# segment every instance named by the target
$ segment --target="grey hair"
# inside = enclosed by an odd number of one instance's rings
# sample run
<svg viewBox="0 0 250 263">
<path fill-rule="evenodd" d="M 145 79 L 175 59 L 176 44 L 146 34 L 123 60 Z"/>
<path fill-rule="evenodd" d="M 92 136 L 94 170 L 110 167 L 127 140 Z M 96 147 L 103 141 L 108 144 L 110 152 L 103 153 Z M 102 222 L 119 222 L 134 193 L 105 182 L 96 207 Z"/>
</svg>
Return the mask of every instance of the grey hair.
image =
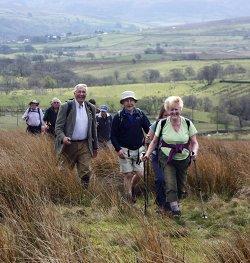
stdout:
<svg viewBox="0 0 250 263">
<path fill-rule="evenodd" d="M 167 98 L 164 103 L 165 110 L 169 110 L 170 107 L 176 104 L 181 108 L 182 111 L 183 107 L 183 99 L 182 101 L 181 97 L 177 96 L 171 96 Z"/>
<path fill-rule="evenodd" d="M 86 90 L 86 92 L 88 88 L 86 84 L 77 84 L 74 88 L 74 90 L 73 88 L 74 94 L 78 89 L 82 88 Z"/>
</svg>

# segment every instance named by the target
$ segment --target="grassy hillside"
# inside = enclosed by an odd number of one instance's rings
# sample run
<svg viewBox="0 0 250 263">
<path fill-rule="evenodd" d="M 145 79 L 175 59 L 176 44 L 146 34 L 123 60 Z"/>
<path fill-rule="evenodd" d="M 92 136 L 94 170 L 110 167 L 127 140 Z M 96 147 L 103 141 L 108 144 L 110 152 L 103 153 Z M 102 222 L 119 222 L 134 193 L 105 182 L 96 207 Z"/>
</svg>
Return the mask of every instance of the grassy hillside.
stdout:
<svg viewBox="0 0 250 263">
<path fill-rule="evenodd" d="M 125 90 L 135 90 L 139 99 L 149 96 L 156 96 L 163 99 L 170 95 L 209 97 L 216 106 L 220 97 L 233 98 L 246 95 L 250 92 L 248 83 L 219 83 L 220 78 L 231 80 L 250 80 L 250 44 L 249 31 L 250 25 L 249 18 L 244 19 L 219 21 L 196 24 L 146 29 L 134 33 L 106 32 L 83 35 L 82 34 L 70 35 L 59 40 L 42 43 L 30 43 L 36 51 L 24 54 L 32 59 L 29 63 L 30 67 L 26 76 L 19 77 L 21 73 L 15 68 L 15 61 L 9 62 L 1 60 L 1 89 L 7 92 L 13 89 L 10 82 L 19 87 L 19 91 L 12 91 L 7 95 L 0 96 L 0 105 L 4 107 L 24 107 L 32 98 L 40 99 L 42 108 L 47 108 L 52 97 L 57 96 L 63 101 L 72 98 L 72 93 L 70 89 L 62 89 L 46 90 L 41 88 L 47 84 L 52 84 L 56 87 L 66 87 L 76 82 L 86 82 L 95 85 L 107 85 L 101 87 L 94 86 L 89 89 L 88 98 L 95 98 L 98 104 L 107 103 L 114 111 L 119 108 L 119 100 L 121 92 Z M 225 70 L 227 66 L 235 66 L 236 70 L 240 68 L 242 73 L 221 74 L 213 84 L 208 86 L 201 82 L 197 82 L 197 73 L 205 66 L 209 66 L 218 63 Z M 18 54 L 22 54 L 21 50 L 27 43 L 7 43 L 16 52 L 1 56 L 13 58 Z M 160 76 L 155 80 L 162 83 L 151 83 L 145 74 L 150 68 L 159 72 Z M 195 112 L 197 120 L 204 122 L 209 126 L 209 120 L 212 114 L 201 112 Z M 185 81 L 174 81 L 173 70 L 177 70 Z M 44 64 L 33 59 L 37 55 L 42 55 L 42 59 L 46 59 Z M 193 72 L 189 74 L 187 70 L 189 66 Z M 12 78 L 4 78 L 9 74 L 13 74 Z M 134 84 L 118 85 L 122 83 L 140 83 Z M 28 90 L 27 87 L 33 88 L 37 91 Z M 9 67 L 5 64 L 14 62 Z M 48 83 L 48 75 L 50 78 L 51 83 Z M 67 69 L 73 71 L 66 73 Z M 54 68 L 53 73 L 49 68 Z"/>
<path fill-rule="evenodd" d="M 248 84 L 228 83 L 223 83 L 215 82 L 213 85 L 207 86 L 202 83 L 194 81 L 181 81 L 179 82 L 157 83 L 131 84 L 123 85 L 102 86 L 89 87 L 88 92 L 88 99 L 95 98 L 98 104 L 108 103 L 109 104 L 113 104 L 117 107 L 119 107 L 120 96 L 123 91 L 128 90 L 134 91 L 139 99 L 148 96 L 153 96 L 162 97 L 163 101 L 167 96 L 174 95 L 184 96 L 187 95 L 195 95 L 199 97 L 209 96 L 216 105 L 220 96 L 231 96 L 233 97 L 250 93 L 250 88 Z M 65 89 L 65 88 L 50 90 L 35 91 L 31 90 L 21 90 L 13 91 L 6 95 L 3 92 L 0 98 L 0 106 L 10 106 L 27 105 L 28 102 L 34 98 L 37 98 L 40 102 L 41 107 L 46 107 L 51 99 L 56 96 L 63 101 L 70 99 L 73 95 L 73 87 Z"/>
<path fill-rule="evenodd" d="M 40 53 L 45 47 L 53 49 L 56 54 L 56 50 L 70 48 L 74 50 L 75 54 L 71 58 L 78 60 L 85 60 L 88 52 L 94 52 L 97 59 L 107 59 L 114 58 L 117 60 L 128 60 L 129 56 L 133 56 L 138 53 L 142 55 L 147 48 L 156 49 L 157 46 L 161 48 L 161 52 L 155 52 L 154 59 L 181 59 L 186 55 L 192 53 L 196 53 L 200 59 L 246 58 L 250 58 L 250 42 L 249 36 L 250 18 L 241 19 L 218 21 L 204 23 L 181 25 L 183 26 L 162 27 L 139 30 L 134 28 L 130 30 L 118 25 L 116 30 L 105 30 L 105 25 L 106 21 L 92 20 L 87 17 L 76 16 L 78 17 L 63 16 L 65 14 L 55 14 L 55 18 L 51 13 L 46 19 L 48 19 L 48 33 L 57 34 L 70 32 L 70 27 L 65 27 L 63 31 L 51 31 L 49 26 L 58 25 L 64 26 L 67 23 L 79 28 L 76 34 L 58 41 L 41 44 L 31 43 Z M 29 21 L 37 19 L 42 26 L 47 27 L 43 20 L 44 16 L 36 15 L 29 17 L 27 13 L 22 15 L 23 25 Z M 104 30 L 99 34 L 94 33 L 94 28 Z M 36 34 L 41 35 L 45 35 L 42 30 L 37 30 Z M 2 18 L 2 28 L 5 24 L 5 18 Z M 115 27 L 116 23 L 111 23 L 110 27 Z M 60 21 L 56 21 L 57 16 L 60 16 Z M 10 28 L 15 21 L 10 21 Z M 34 22 L 34 29 L 37 28 L 36 22 Z M 153 56 L 147 55 L 146 60 Z M 29 35 L 29 34 L 19 31 L 24 35 Z M 16 43 L 11 47 L 18 47 Z M 15 14 L 10 12 L 9 17 Z M 0 15 L 4 17 L 4 11 Z M 64 58 L 70 58 L 67 54 Z M 100 26 L 103 21 L 104 27 Z M 92 27 L 88 24 L 92 23 Z"/>
<path fill-rule="evenodd" d="M 126 78 L 126 75 L 129 71 L 136 79 L 141 80 L 145 70 L 152 69 L 159 70 L 161 76 L 167 76 L 172 69 L 179 69 L 184 72 L 187 67 L 192 67 L 196 73 L 203 67 L 218 63 L 224 68 L 230 65 L 240 66 L 244 67 L 248 71 L 244 74 L 238 74 L 227 76 L 227 78 L 236 79 L 250 79 L 250 60 L 239 60 L 235 59 L 229 60 L 219 60 L 183 61 L 160 61 L 155 58 L 151 60 L 147 61 L 140 61 L 136 63 L 131 62 L 132 57 L 130 55 L 130 61 L 124 62 L 125 61 L 103 62 L 94 61 L 88 64 L 82 63 L 78 63 L 72 64 L 72 68 L 80 77 L 87 74 L 90 74 L 96 77 L 107 76 L 113 76 L 116 69 L 120 74 L 119 78 Z"/>
<path fill-rule="evenodd" d="M 24 7 L 23 10 L 20 10 L 20 2 L 16 7 L 12 6 L 8 3 L 6 8 L 0 7 L 0 22 L 1 20 L 0 29 L 1 33 L 0 35 L 0 39 L 5 40 L 16 39 L 20 36 L 25 35 L 32 36 L 50 34 L 59 34 L 63 33 L 70 32 L 85 34 L 90 34 L 97 30 L 101 28 L 105 30 L 110 31 L 119 29 L 119 30 L 123 31 L 123 24 L 124 28 L 129 27 L 129 23 L 124 22 L 117 27 L 117 22 L 107 19 L 101 19 L 82 14 L 74 15 L 70 14 L 66 12 L 54 12 L 50 10 L 45 11 L 44 7 L 40 7 L 37 9 L 32 9 L 28 7 Z"/>
<path fill-rule="evenodd" d="M 227 83 L 221 83 L 217 82 L 210 86 L 205 86 L 204 84 L 193 81 L 182 81 L 184 82 L 166 83 L 156 83 L 120 85 L 89 87 L 88 92 L 87 99 L 94 98 L 98 105 L 107 104 L 113 112 L 117 111 L 120 107 L 120 97 L 122 92 L 126 90 L 133 90 L 136 94 L 138 99 L 155 96 L 161 98 L 163 103 L 164 99 L 171 95 L 176 95 L 183 96 L 194 95 L 198 97 L 198 98 L 209 97 L 213 103 L 213 107 L 217 105 L 220 97 L 229 98 L 229 97 L 234 98 L 245 94 L 249 94 L 250 90 L 249 84 Z M 44 90 L 40 92 L 31 90 L 23 90 L 13 91 L 8 94 L 2 93 L 0 100 L 0 105 L 5 108 L 16 109 L 25 109 L 30 101 L 35 98 L 40 101 L 40 107 L 43 109 L 49 107 L 49 103 L 53 97 L 58 97 L 63 102 L 73 97 L 73 93 L 72 88 L 65 89 L 61 88 L 62 89 Z M 201 110 L 194 110 L 193 112 L 184 106 L 183 113 L 190 118 L 192 116 L 199 131 L 205 131 L 216 130 L 217 126 L 215 122 L 210 119 L 216 113 L 212 112 L 205 112 Z M 14 129 L 18 126 L 24 128 L 24 122 L 20 119 L 22 115 L 22 111 L 18 113 L 18 121 L 17 118 L 17 113 L 10 114 L 5 112 L 5 116 L 0 116 L 0 129 Z M 238 118 L 234 117 L 235 123 L 231 122 L 230 128 L 234 128 Z M 224 125 L 219 124 L 219 129 L 224 129 Z M 150 116 L 153 120 L 156 116 Z"/>
<path fill-rule="evenodd" d="M 197 162 L 199 174 L 202 178 L 202 191 L 205 202 L 205 208 L 208 218 L 202 219 L 202 212 L 197 190 L 197 182 L 192 165 L 189 172 L 189 197 L 182 202 L 183 217 L 179 220 L 174 220 L 165 215 L 155 213 L 154 194 L 153 187 L 154 183 L 153 174 L 149 174 L 150 189 L 151 193 L 147 216 L 143 214 L 144 205 L 143 196 L 138 188 L 138 202 L 135 206 L 131 206 L 124 201 L 122 190 L 122 179 L 119 174 L 116 156 L 112 151 L 101 151 L 92 164 L 93 174 L 89 192 L 83 191 L 76 176 L 75 171 L 61 170 L 58 166 L 51 142 L 45 137 L 36 137 L 18 132 L 1 132 L 0 141 L 1 150 L 0 155 L 0 210 L 1 214 L 0 233 L 0 248 L 6 252 L 0 254 L 0 261 L 4 263 L 19 261 L 40 262 L 48 261 L 67 262 L 159 262 L 208 263 L 238 262 L 247 263 L 250 256 L 249 245 L 249 183 L 246 179 L 249 175 L 249 142 L 225 142 L 199 139 L 201 147 Z"/>
<path fill-rule="evenodd" d="M 68 1 L 56 0 L 49 2 L 38 0 L 29 1 L 5 0 L 0 1 L 1 11 L 1 31 L 5 37 L 11 38 L 23 34 L 28 34 L 33 35 L 39 32 L 43 33 L 64 32 L 69 30 L 73 32 L 92 32 L 96 29 L 113 30 L 134 30 L 136 24 L 142 27 L 165 25 L 182 24 L 203 21 L 216 20 L 228 18 L 249 16 L 250 4 L 245 0 L 239 0 L 236 2 L 229 0 L 217 3 L 214 1 L 204 0 L 202 3 L 196 0 L 179 0 L 177 4 L 176 1 L 172 0 L 165 2 L 159 0 L 142 2 L 133 0 L 119 1 L 82 1 L 76 0 Z M 234 19 L 234 23 L 241 21 L 241 19 Z M 223 24 L 231 23 L 232 19 Z"/>
</svg>

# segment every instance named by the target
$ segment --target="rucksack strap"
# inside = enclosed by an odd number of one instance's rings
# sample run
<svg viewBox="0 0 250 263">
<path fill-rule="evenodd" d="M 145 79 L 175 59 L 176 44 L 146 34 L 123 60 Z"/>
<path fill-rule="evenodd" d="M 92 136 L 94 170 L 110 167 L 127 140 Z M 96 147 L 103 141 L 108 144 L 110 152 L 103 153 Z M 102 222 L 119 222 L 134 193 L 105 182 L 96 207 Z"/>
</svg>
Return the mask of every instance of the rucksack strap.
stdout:
<svg viewBox="0 0 250 263">
<path fill-rule="evenodd" d="M 38 112 L 40 121 L 40 125 L 42 125 L 41 112 L 40 113 L 41 109 L 39 108 L 38 107 Z"/>
<path fill-rule="evenodd" d="M 124 110 L 120 110 L 116 113 L 118 114 L 119 122 L 119 129 L 121 125 L 123 121 L 123 119 L 124 119 L 122 115 L 123 115 L 122 112 Z M 143 119 L 143 114 L 142 110 L 138 109 L 140 108 L 135 108 L 136 114 L 137 112 L 140 118 L 140 121 L 144 120 Z"/>
<path fill-rule="evenodd" d="M 161 122 L 161 126 L 159 135 L 158 140 L 157 147 L 156 145 L 156 150 L 159 150 L 160 146 L 159 148 L 160 144 L 162 147 L 162 144 L 163 140 L 159 138 L 161 138 L 163 129 L 166 123 L 167 119 L 163 119 Z M 190 124 L 190 120 L 186 118 L 185 117 L 185 121 L 187 125 L 188 129 L 189 132 Z M 156 127 L 157 127 L 159 120 L 158 121 Z"/>
<path fill-rule="evenodd" d="M 189 130 L 190 124 L 190 120 L 186 118 L 185 119 L 186 123 L 188 127 L 188 132 Z"/>
<path fill-rule="evenodd" d="M 165 126 L 167 119 L 163 119 L 161 122 L 161 127 L 159 135 L 159 139 L 162 135 L 162 131 L 164 126 Z M 190 125 L 190 120 L 186 118 L 185 117 L 185 121 L 187 125 L 189 131 Z M 159 120 L 158 119 L 155 129 L 156 132 L 156 128 L 159 122 Z"/>
<path fill-rule="evenodd" d="M 73 101 L 71 100 L 67 102 L 67 107 L 66 118 L 66 120 L 68 116 L 73 107 Z"/>
</svg>

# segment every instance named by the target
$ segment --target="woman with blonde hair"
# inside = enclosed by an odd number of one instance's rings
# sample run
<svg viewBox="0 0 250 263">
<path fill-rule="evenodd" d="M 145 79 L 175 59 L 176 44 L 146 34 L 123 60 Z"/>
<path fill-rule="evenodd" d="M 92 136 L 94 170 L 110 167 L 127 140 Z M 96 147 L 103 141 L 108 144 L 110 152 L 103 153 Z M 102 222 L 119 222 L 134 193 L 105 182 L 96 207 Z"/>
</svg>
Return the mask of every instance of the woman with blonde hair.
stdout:
<svg viewBox="0 0 250 263">
<path fill-rule="evenodd" d="M 196 158 L 199 146 L 196 138 L 197 130 L 191 121 L 181 116 L 181 114 L 183 107 L 183 100 L 178 96 L 170 96 L 165 101 L 164 105 L 165 109 L 171 115 L 165 119 L 160 121 L 157 125 L 155 134 L 153 139 L 149 146 L 145 155 L 142 159 L 145 161 L 151 154 L 157 145 L 160 138 L 159 149 L 159 161 L 164 173 L 166 185 L 166 192 L 167 200 L 170 204 L 172 215 L 178 217 L 181 215 L 179 201 L 185 192 L 185 186 L 187 178 L 187 169 L 190 163 L 191 158 Z"/>
</svg>

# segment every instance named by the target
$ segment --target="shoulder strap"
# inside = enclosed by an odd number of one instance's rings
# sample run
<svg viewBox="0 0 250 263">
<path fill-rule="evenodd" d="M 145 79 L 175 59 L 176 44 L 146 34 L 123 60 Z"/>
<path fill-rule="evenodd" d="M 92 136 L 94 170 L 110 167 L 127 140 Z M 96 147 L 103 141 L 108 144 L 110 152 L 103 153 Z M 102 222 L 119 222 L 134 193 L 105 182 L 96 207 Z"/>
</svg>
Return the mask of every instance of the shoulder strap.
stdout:
<svg viewBox="0 0 250 263">
<path fill-rule="evenodd" d="M 159 135 L 158 139 L 159 138 L 162 136 L 162 132 L 163 128 L 164 127 L 166 123 L 166 119 L 165 119 L 161 121 L 161 126 Z"/>
<path fill-rule="evenodd" d="M 136 109 L 139 114 L 141 119 L 143 118 L 143 111 L 141 109 L 137 108 Z"/>
<path fill-rule="evenodd" d="M 120 110 L 116 113 L 118 114 L 119 124 L 119 129 L 123 120 L 122 113 L 121 115 L 122 110 Z"/>
<path fill-rule="evenodd" d="M 121 115 L 122 110 L 120 110 L 116 113 L 118 114 L 119 122 L 119 126 L 120 126 L 123 120 L 123 118 L 122 113 Z M 143 114 L 142 110 L 141 110 L 138 108 L 136 108 L 136 110 L 139 114 L 141 121 L 143 118 Z"/>
<path fill-rule="evenodd" d="M 38 108 L 38 112 L 40 121 L 40 125 L 42 125 L 41 112 L 40 113 L 41 110 L 38 106 L 37 110 Z"/>
<path fill-rule="evenodd" d="M 67 118 L 73 106 L 73 101 L 68 101 L 67 103 L 67 107 L 66 118 Z"/>
<path fill-rule="evenodd" d="M 90 105 L 92 104 L 88 102 L 88 101 L 85 101 L 86 104 L 88 109 L 92 112 L 93 115 L 93 107 L 95 107 Z"/>
<path fill-rule="evenodd" d="M 186 123 L 188 127 L 188 132 L 189 130 L 190 124 L 190 120 L 186 118 L 185 119 Z"/>
<path fill-rule="evenodd" d="M 161 137 L 163 128 L 166 123 L 166 119 L 165 119 L 161 121 L 161 127 L 159 135 L 159 139 Z M 189 130 L 190 124 L 190 120 L 186 118 L 185 119 L 186 123 L 188 127 L 188 131 Z M 157 121 L 157 123 L 158 124 L 159 121 Z M 157 126 L 156 124 L 156 128 Z"/>
<path fill-rule="evenodd" d="M 161 139 L 163 127 L 164 127 L 166 123 L 166 119 L 165 119 L 161 121 L 161 126 L 159 135 L 158 140 L 156 147 L 156 151 L 159 151 L 160 147 L 159 147 L 161 143 Z M 160 120 L 158 120 L 156 126 L 157 129 L 157 126 Z"/>
</svg>

